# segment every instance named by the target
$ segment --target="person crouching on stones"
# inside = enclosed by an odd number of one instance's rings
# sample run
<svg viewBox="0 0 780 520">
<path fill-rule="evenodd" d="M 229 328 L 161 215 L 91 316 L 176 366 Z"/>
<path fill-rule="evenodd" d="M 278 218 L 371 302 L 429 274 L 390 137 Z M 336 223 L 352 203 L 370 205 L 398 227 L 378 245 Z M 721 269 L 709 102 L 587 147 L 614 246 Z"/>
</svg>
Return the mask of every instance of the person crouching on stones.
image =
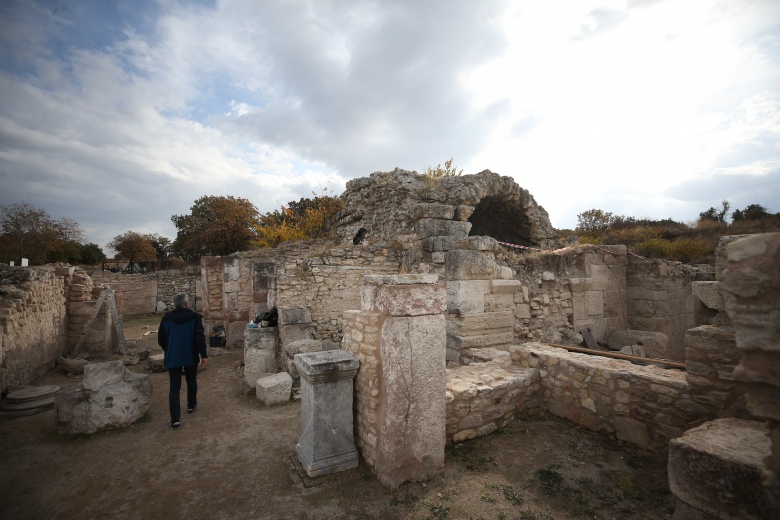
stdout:
<svg viewBox="0 0 780 520">
<path fill-rule="evenodd" d="M 361 245 L 365 238 L 367 233 L 367 229 L 365 228 L 360 228 L 357 233 L 353 238 L 353 245 Z"/>
<path fill-rule="evenodd" d="M 197 405 L 197 371 L 199 362 L 206 367 L 208 357 L 202 316 L 190 309 L 188 296 L 181 291 L 172 298 L 175 309 L 163 315 L 158 331 L 157 339 L 164 352 L 164 361 L 169 374 L 170 386 L 169 390 L 170 426 L 175 429 L 179 429 L 181 412 L 180 401 L 182 370 L 184 373 L 187 385 L 187 413 L 193 413 Z"/>
</svg>

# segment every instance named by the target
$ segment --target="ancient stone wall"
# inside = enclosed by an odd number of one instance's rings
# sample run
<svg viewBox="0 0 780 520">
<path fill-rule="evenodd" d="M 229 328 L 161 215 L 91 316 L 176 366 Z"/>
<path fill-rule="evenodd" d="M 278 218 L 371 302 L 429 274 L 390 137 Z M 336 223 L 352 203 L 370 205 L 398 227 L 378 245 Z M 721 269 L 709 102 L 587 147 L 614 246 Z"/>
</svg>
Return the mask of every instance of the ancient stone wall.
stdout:
<svg viewBox="0 0 780 520">
<path fill-rule="evenodd" d="M 56 359 L 65 353 L 67 346 L 67 321 L 65 291 L 72 271 L 67 267 L 49 265 L 38 267 L 18 267 L 0 266 L 0 390 L 5 394 L 10 386 L 23 386 L 41 376 L 54 366 Z"/>
<path fill-rule="evenodd" d="M 736 344 L 744 356 L 734 371 L 734 378 L 746 386 L 748 408 L 756 417 L 767 421 L 772 452 L 763 461 L 763 483 L 769 510 L 769 518 L 780 518 L 780 232 L 755 235 L 734 241 L 726 246 L 728 263 L 724 273 L 719 278 L 729 296 L 726 300 L 726 309 L 736 329 Z"/>
<path fill-rule="evenodd" d="M 630 257 L 627 273 L 628 324 L 630 329 L 665 333 L 668 339 L 668 346 L 665 358 L 675 360 L 685 360 L 685 334 L 689 329 L 701 324 L 697 316 L 698 299 L 693 296 L 691 285 L 693 281 L 700 280 L 705 271 L 697 267 L 675 262 L 656 260 L 647 260 Z"/>
<path fill-rule="evenodd" d="M 197 288 L 197 276 L 181 271 L 175 270 L 171 271 L 159 271 L 155 273 L 135 274 L 114 273 L 109 271 L 95 271 L 90 275 L 95 284 L 108 286 L 121 296 L 122 302 L 122 316 L 128 317 L 156 312 L 165 312 L 173 308 L 172 297 L 179 292 L 185 292 L 197 301 L 199 296 Z"/>
<path fill-rule="evenodd" d="M 481 349 L 470 353 L 471 365 L 447 370 L 446 415 L 447 443 L 455 443 L 492 433 L 517 418 L 538 414 L 541 409 L 539 370 L 512 365 L 509 353 L 492 349 Z"/>
<path fill-rule="evenodd" d="M 90 276 L 95 284 L 108 286 L 115 291 L 122 294 L 123 304 L 123 315 L 126 317 L 156 312 L 158 283 L 156 273 L 144 274 L 133 274 L 113 273 L 109 271 L 96 271 Z"/>
<path fill-rule="evenodd" d="M 390 244 L 415 245 L 424 234 L 419 227 L 444 229 L 468 223 L 472 235 L 490 236 L 496 239 L 521 244 L 538 244 L 555 235 L 547 213 L 527 191 L 519 187 L 511 177 L 501 176 L 488 170 L 475 174 L 434 179 L 408 171 L 397 169 L 391 172 L 376 172 L 365 178 L 351 180 L 341 197 L 346 207 L 336 218 L 335 231 L 342 240 L 350 240 L 359 228 L 367 228 L 369 240 Z M 428 235 L 447 236 L 455 233 L 435 232 Z"/>
<path fill-rule="evenodd" d="M 526 367 L 538 368 L 542 390 L 542 407 L 555 415 L 571 420 L 592 430 L 615 434 L 618 439 L 652 450 L 665 451 L 670 439 L 680 436 L 683 431 L 708 419 L 706 408 L 693 400 L 686 383 L 685 371 L 664 369 L 654 366 L 639 366 L 628 361 L 568 352 L 562 349 L 541 344 L 528 343 L 510 348 L 513 363 Z"/>
</svg>

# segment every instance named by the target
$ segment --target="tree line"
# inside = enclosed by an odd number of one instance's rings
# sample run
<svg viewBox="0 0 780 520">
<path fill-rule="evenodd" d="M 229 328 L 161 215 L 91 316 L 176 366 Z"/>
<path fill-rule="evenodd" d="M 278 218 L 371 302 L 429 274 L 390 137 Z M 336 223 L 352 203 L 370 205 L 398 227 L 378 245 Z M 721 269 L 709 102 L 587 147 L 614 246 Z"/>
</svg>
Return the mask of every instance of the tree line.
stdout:
<svg viewBox="0 0 780 520">
<path fill-rule="evenodd" d="M 192 262 L 203 256 L 221 256 L 255 248 L 274 247 L 287 240 L 320 238 L 327 233 L 332 218 L 342 207 L 341 201 L 324 190 L 322 194 L 290 202 L 279 210 L 261 214 L 251 202 L 245 199 L 231 196 L 203 196 L 195 201 L 188 214 L 171 216 L 178 235 L 172 240 L 156 233 L 146 234 L 130 230 L 113 238 L 107 246 L 116 252 L 115 260 L 127 261 L 130 271 L 139 263 L 153 263 L 161 268 L 169 262 Z M 98 245 L 86 242 L 84 231 L 78 223 L 68 218 L 55 220 L 44 210 L 37 208 L 26 202 L 0 206 L 0 263 L 15 261 L 19 266 L 22 258 L 28 258 L 30 266 L 56 262 L 96 265 L 107 260 L 107 256 Z"/>
</svg>

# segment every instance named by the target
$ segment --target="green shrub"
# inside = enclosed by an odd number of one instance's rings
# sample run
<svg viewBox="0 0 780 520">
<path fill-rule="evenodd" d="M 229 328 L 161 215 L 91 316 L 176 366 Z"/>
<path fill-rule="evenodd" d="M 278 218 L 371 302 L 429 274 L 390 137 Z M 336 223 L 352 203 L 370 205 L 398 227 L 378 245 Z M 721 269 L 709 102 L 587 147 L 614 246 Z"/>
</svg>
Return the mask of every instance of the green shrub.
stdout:
<svg viewBox="0 0 780 520">
<path fill-rule="evenodd" d="M 689 263 L 706 255 L 711 250 L 704 241 L 696 239 L 683 238 L 670 243 L 668 253 L 671 258 L 680 262 Z"/>
<path fill-rule="evenodd" d="M 670 242 L 666 240 L 658 238 L 651 238 L 638 243 L 633 248 L 633 252 L 642 256 L 657 258 L 667 258 L 670 245 Z"/>
</svg>

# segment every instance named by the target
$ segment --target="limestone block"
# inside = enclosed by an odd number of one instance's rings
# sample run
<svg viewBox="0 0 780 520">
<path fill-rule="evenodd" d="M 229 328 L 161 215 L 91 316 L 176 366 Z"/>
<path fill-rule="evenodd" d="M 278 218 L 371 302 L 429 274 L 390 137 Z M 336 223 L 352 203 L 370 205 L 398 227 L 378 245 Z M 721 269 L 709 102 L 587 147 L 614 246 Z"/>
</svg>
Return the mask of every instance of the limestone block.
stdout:
<svg viewBox="0 0 780 520">
<path fill-rule="evenodd" d="M 494 279 L 497 265 L 491 254 L 478 251 L 464 250 L 454 250 L 446 252 L 445 271 L 446 275 L 449 280 L 485 280 Z"/>
<path fill-rule="evenodd" d="M 591 290 L 592 284 L 592 278 L 569 278 L 568 280 L 569 290 L 573 293 L 580 293 L 585 292 Z"/>
<path fill-rule="evenodd" d="M 93 363 L 84 367 L 84 381 L 76 387 L 59 393 L 55 398 L 55 407 L 58 432 L 66 435 L 89 434 L 107 429 L 127 426 L 139 419 L 147 412 L 151 404 L 152 386 L 148 375 L 132 373 L 118 360 L 101 363 Z"/>
<path fill-rule="evenodd" d="M 643 357 L 647 356 L 644 347 L 641 345 L 634 345 L 628 345 L 620 349 L 619 353 L 630 355 Z"/>
<path fill-rule="evenodd" d="M 514 299 L 512 294 L 485 294 L 485 312 L 499 312 L 508 310 L 514 308 Z"/>
<path fill-rule="evenodd" d="M 308 309 L 300 307 L 283 307 L 278 309 L 279 320 L 279 324 L 282 325 L 309 324 L 312 320 L 310 311 Z"/>
<path fill-rule="evenodd" d="M 447 308 L 447 290 L 445 284 L 421 284 L 417 285 L 383 285 L 378 287 L 372 292 L 373 300 L 373 306 L 365 310 L 373 311 L 392 316 L 417 316 L 443 313 Z"/>
<path fill-rule="evenodd" d="M 482 348 L 508 345 L 515 342 L 513 330 L 510 329 L 505 331 L 488 333 L 470 336 L 452 335 L 447 335 L 447 348 L 451 349 L 460 350 L 468 348 Z"/>
<path fill-rule="evenodd" d="M 513 325 L 513 315 L 512 311 L 501 311 L 499 312 L 492 312 L 451 315 L 447 317 L 446 329 L 448 333 L 460 335 L 465 335 L 480 334 L 490 330 L 501 329 L 512 329 Z"/>
<path fill-rule="evenodd" d="M 460 221 L 466 221 L 473 213 L 476 207 L 468 205 L 459 205 L 456 207 L 454 219 Z"/>
<path fill-rule="evenodd" d="M 61 357 L 57 361 L 57 366 L 70 374 L 75 375 L 79 375 L 83 374 L 84 368 L 89 362 L 88 360 L 79 358 L 74 359 Z"/>
<path fill-rule="evenodd" d="M 250 328 L 244 328 L 244 374 L 256 380 L 260 374 L 267 373 L 274 373 L 276 366 L 276 357 L 278 341 L 278 327 Z"/>
<path fill-rule="evenodd" d="M 381 331 L 380 355 L 382 370 L 381 382 L 385 391 L 380 393 L 386 401 L 379 407 L 383 415 L 377 419 L 381 432 L 378 440 L 376 469 L 379 480 L 386 485 L 395 488 L 405 481 L 427 479 L 440 472 L 444 466 L 444 449 L 446 437 L 445 410 L 446 377 L 445 362 L 445 320 L 443 315 L 389 318 L 385 321 Z"/>
<path fill-rule="evenodd" d="M 450 281 L 446 282 L 447 292 L 447 311 L 450 313 L 459 313 L 463 314 L 484 312 L 485 308 L 485 295 L 489 288 L 488 282 L 484 280 L 470 280 L 466 281 Z"/>
<path fill-rule="evenodd" d="M 454 218 L 456 209 L 454 206 L 437 203 L 418 203 L 413 206 L 411 211 L 412 219 L 417 220 L 424 218 L 451 220 Z"/>
<path fill-rule="evenodd" d="M 614 350 L 618 350 L 628 345 L 641 344 L 644 348 L 645 354 L 649 357 L 660 359 L 666 356 L 668 345 L 668 337 L 664 334 L 660 332 L 656 332 L 637 330 L 616 329 L 607 336 L 606 342 L 610 349 Z"/>
<path fill-rule="evenodd" d="M 500 280 L 490 280 L 490 293 L 495 294 L 513 294 L 521 289 L 522 285 L 520 281 L 516 280 L 502 279 Z"/>
<path fill-rule="evenodd" d="M 668 464 L 669 483 L 672 493 L 683 502 L 720 519 L 769 519 L 769 509 L 762 485 L 763 459 L 770 454 L 771 446 L 764 423 L 737 419 L 718 419 L 687 431 L 681 437 L 670 440 Z"/>
<path fill-rule="evenodd" d="M 604 312 L 604 304 L 602 291 L 588 291 L 585 295 L 586 314 L 591 317 L 596 316 L 602 316 Z"/>
<path fill-rule="evenodd" d="M 296 325 L 281 325 L 278 327 L 279 331 L 279 343 L 283 346 L 296 341 L 307 339 L 312 339 L 312 326 L 309 324 L 298 324 Z"/>
<path fill-rule="evenodd" d="M 728 262 L 728 254 L 727 247 L 732 243 L 740 239 L 751 236 L 749 235 L 727 235 L 721 237 L 718 245 L 715 251 L 715 277 L 717 281 L 722 281 L 722 278 L 726 270 Z"/>
<path fill-rule="evenodd" d="M 150 371 L 155 372 L 164 372 L 167 370 L 164 363 L 164 354 L 155 354 L 157 355 L 152 355 L 147 358 L 147 366 Z"/>
<path fill-rule="evenodd" d="M 423 239 L 435 236 L 460 236 L 467 237 L 472 226 L 471 222 L 435 219 L 429 218 L 424 218 L 419 220 L 416 226 L 416 231 L 418 236 Z"/>
<path fill-rule="evenodd" d="M 370 286 L 393 285 L 433 284 L 437 282 L 439 277 L 435 274 L 407 274 L 403 275 L 365 275 L 364 280 L 365 284 Z"/>
<path fill-rule="evenodd" d="M 283 372 L 259 378 L 256 382 L 256 397 L 267 406 L 283 403 L 290 400 L 292 385 L 292 377 L 286 372 Z"/>
<path fill-rule="evenodd" d="M 693 294 L 702 301 L 703 304 L 712 309 L 721 310 L 725 310 L 725 303 L 720 288 L 720 282 L 714 281 L 695 281 L 691 283 L 691 289 Z"/>
<path fill-rule="evenodd" d="M 250 374 L 252 375 L 247 375 L 246 372 L 242 380 L 242 394 L 246 396 L 256 396 L 256 388 L 258 379 L 273 375 L 275 373 L 271 372 L 272 373 L 262 373 L 258 375 Z"/>
<path fill-rule="evenodd" d="M 314 352 L 318 352 L 323 350 L 323 340 L 303 339 L 305 340 L 299 340 L 285 345 L 284 350 L 288 357 L 293 357 L 297 354 L 309 353 Z"/>
</svg>

